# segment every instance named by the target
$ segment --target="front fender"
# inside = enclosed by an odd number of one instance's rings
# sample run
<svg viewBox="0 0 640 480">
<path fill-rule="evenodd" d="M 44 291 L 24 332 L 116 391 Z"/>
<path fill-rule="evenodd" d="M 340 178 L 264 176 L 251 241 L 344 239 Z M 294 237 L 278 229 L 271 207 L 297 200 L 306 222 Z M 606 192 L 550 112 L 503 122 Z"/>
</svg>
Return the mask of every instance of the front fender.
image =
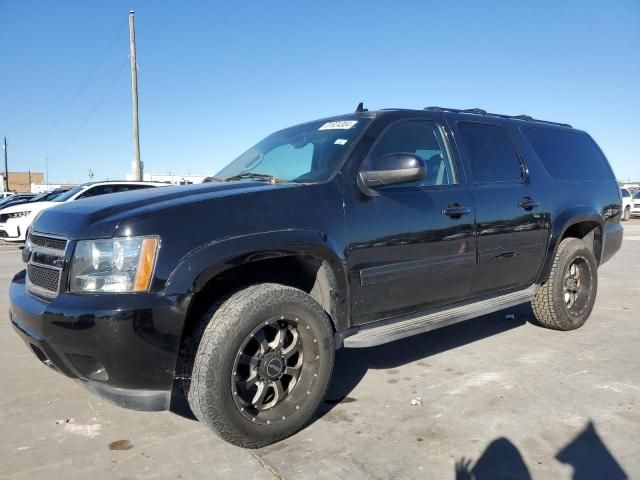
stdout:
<svg viewBox="0 0 640 480">
<path fill-rule="evenodd" d="M 348 285 L 345 264 L 339 253 L 340 246 L 323 232 L 289 229 L 226 238 L 213 241 L 194 250 L 182 258 L 169 277 L 165 287 L 165 295 L 172 295 L 198 292 L 213 278 L 228 269 L 259 260 L 281 256 L 302 255 L 313 255 L 326 261 L 333 272 L 337 283 L 337 305 L 347 305 Z"/>
<path fill-rule="evenodd" d="M 559 244 L 565 233 L 571 226 L 581 222 L 593 222 L 600 226 L 601 229 L 604 233 L 604 219 L 601 213 L 596 210 L 593 206 L 587 205 L 579 205 L 563 210 L 552 222 L 551 233 L 544 263 L 538 276 L 536 283 L 542 283 L 546 282 L 551 270 Z M 599 259 L 601 252 L 594 252 Z"/>
</svg>

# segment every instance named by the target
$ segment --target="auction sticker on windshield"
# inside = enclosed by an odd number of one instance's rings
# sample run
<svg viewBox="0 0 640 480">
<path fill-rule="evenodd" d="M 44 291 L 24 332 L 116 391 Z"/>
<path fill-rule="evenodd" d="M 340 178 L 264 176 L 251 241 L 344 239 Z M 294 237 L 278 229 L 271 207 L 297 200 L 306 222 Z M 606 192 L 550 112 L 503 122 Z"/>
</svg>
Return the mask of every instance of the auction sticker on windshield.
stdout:
<svg viewBox="0 0 640 480">
<path fill-rule="evenodd" d="M 347 121 L 338 121 L 328 122 L 321 126 L 318 130 L 344 129 L 349 129 L 359 122 L 353 120 Z"/>
</svg>

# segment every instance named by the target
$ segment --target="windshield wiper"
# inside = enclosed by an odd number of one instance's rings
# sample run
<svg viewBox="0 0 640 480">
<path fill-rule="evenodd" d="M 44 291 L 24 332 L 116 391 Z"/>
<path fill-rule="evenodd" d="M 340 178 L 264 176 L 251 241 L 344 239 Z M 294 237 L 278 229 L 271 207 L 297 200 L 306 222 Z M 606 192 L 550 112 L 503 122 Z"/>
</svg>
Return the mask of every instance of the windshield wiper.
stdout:
<svg viewBox="0 0 640 480">
<path fill-rule="evenodd" d="M 227 178 L 223 181 L 227 182 L 239 180 L 244 179 L 253 179 L 271 182 L 275 183 L 283 181 L 272 175 L 259 173 L 255 172 L 245 172 Z"/>
</svg>

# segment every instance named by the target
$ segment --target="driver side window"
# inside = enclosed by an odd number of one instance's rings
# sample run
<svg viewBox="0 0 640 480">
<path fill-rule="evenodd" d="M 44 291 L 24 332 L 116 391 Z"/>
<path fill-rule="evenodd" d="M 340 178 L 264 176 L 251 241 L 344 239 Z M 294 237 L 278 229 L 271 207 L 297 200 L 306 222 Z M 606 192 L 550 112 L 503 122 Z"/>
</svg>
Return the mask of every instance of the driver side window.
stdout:
<svg viewBox="0 0 640 480">
<path fill-rule="evenodd" d="M 421 180 L 411 183 L 402 184 L 402 187 L 426 187 L 456 184 L 457 180 L 454 168 L 440 127 L 434 121 L 418 120 L 408 120 L 393 124 L 385 130 L 363 163 L 363 168 L 367 169 L 372 163 L 373 159 L 392 153 L 411 153 L 423 159 L 426 166 L 426 176 Z"/>
</svg>

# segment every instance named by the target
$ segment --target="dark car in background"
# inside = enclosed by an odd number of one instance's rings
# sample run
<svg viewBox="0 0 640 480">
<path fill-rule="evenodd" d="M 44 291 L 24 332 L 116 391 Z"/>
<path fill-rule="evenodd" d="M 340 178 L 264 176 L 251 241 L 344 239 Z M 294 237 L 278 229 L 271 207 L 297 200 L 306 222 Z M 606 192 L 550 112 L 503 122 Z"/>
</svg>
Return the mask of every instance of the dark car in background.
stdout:
<svg viewBox="0 0 640 480">
<path fill-rule="evenodd" d="M 30 193 L 18 193 L 5 198 L 0 203 L 0 209 L 6 208 L 15 205 L 19 205 L 27 202 L 33 199 L 37 195 Z"/>
<path fill-rule="evenodd" d="M 620 191 L 606 157 L 588 134 L 565 124 L 484 112 L 480 109 L 366 110 L 360 106 L 355 113 L 306 123 L 276 132 L 260 142 L 215 175 L 212 183 L 183 187 L 169 187 L 72 202 L 43 212 L 35 219 L 23 253 L 27 268 L 16 275 L 10 286 L 10 316 L 15 330 L 44 364 L 83 383 L 88 389 L 125 407 L 144 410 L 169 410 L 173 400 L 185 394 L 195 416 L 227 441 L 245 447 L 260 447 L 287 437 L 309 423 L 331 381 L 335 349 L 376 346 L 529 301 L 541 326 L 568 331 L 584 325 L 595 303 L 599 267 L 619 250 L 622 239 Z"/>
</svg>

